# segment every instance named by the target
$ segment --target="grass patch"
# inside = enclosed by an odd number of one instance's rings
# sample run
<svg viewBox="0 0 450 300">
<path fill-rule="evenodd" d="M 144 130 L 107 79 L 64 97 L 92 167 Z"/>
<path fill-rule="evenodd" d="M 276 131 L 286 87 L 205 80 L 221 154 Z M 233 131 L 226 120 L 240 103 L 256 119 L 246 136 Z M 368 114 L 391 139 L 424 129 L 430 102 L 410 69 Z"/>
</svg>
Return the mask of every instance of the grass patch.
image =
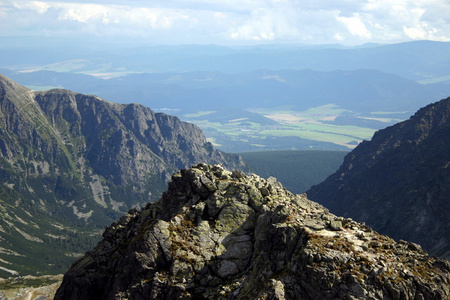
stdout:
<svg viewBox="0 0 450 300">
<path fill-rule="evenodd" d="M 260 135 L 281 137 L 292 136 L 317 141 L 329 142 L 341 145 L 345 145 L 353 141 L 358 141 L 367 140 L 371 138 L 375 130 L 367 128 L 363 128 L 354 126 L 338 126 L 326 124 L 298 124 L 300 125 L 282 126 L 276 129 L 264 130 L 259 132 Z"/>
<path fill-rule="evenodd" d="M 50 285 L 58 282 L 62 280 L 62 275 L 57 275 L 53 276 L 27 276 L 23 277 L 11 278 L 4 280 L 0 280 L 0 290 L 18 289 L 22 288 L 35 287 Z"/>
</svg>

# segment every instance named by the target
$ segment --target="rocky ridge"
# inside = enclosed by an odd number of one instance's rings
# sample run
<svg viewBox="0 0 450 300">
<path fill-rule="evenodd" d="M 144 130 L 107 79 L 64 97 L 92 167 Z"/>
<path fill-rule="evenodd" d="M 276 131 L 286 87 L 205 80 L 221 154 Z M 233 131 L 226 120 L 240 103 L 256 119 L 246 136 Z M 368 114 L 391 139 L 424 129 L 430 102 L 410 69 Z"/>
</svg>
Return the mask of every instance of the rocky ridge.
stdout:
<svg viewBox="0 0 450 300">
<path fill-rule="evenodd" d="M 0 277 L 23 275 L 54 274 L 65 272 L 74 259 L 95 245 L 105 227 L 133 207 L 140 207 L 151 201 L 157 200 L 166 188 L 171 174 L 178 170 L 200 162 L 218 163 L 238 169 L 244 167 L 240 157 L 220 152 L 208 142 L 200 129 L 193 124 L 183 122 L 176 117 L 154 112 L 149 108 L 136 104 L 123 105 L 106 101 L 97 97 L 59 89 L 39 92 L 28 89 L 0 74 Z"/>
<path fill-rule="evenodd" d="M 321 183 L 309 189 L 307 193 L 311 199 L 320 203 L 336 214 L 352 218 L 367 224 L 376 230 L 393 238 L 411 241 L 422 245 L 430 254 L 450 258 L 450 98 L 447 98 L 422 108 L 409 119 L 377 132 L 370 141 L 364 141 L 346 156 L 343 163 L 338 170 Z"/>
<path fill-rule="evenodd" d="M 168 188 L 158 202 L 148 204 L 141 210 L 133 209 L 105 230 L 102 241 L 75 263 L 65 275 L 54 299 L 290 299 L 448 299 L 450 295 L 450 265 L 448 261 L 430 257 L 416 244 L 403 241 L 396 242 L 389 237 L 381 235 L 362 223 L 333 215 L 324 207 L 307 199 L 306 195 L 295 195 L 286 190 L 275 178 L 263 179 L 253 174 L 247 175 L 239 171 L 230 172 L 217 165 L 199 164 L 174 174 Z"/>
</svg>

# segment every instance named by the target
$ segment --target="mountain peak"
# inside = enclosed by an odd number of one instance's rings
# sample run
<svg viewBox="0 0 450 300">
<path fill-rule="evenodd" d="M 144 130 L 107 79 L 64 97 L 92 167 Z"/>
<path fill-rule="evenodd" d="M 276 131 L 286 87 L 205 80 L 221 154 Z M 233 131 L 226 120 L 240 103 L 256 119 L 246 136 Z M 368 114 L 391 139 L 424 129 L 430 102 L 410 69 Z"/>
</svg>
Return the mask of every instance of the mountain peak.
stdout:
<svg viewBox="0 0 450 300">
<path fill-rule="evenodd" d="M 443 299 L 449 297 L 450 267 L 448 261 L 431 258 L 416 244 L 401 241 L 397 243 L 389 237 L 378 234 L 366 225 L 334 215 L 320 205 L 307 199 L 305 195 L 293 195 L 273 178 L 264 179 L 254 174 L 248 175 L 238 171 L 230 172 L 217 165 L 199 164 L 174 174 L 167 190 L 158 202 L 149 204 L 140 211 L 132 210 L 104 231 L 104 240 L 74 264 L 66 274 L 55 299 L 111 299 L 116 298 L 149 299 L 369 299 L 403 298 L 408 299 Z"/>
<path fill-rule="evenodd" d="M 13 103 L 19 105 L 19 109 L 23 106 L 28 104 L 29 102 L 33 100 L 34 91 L 31 90 L 17 83 L 4 75 L 0 74 L 0 96 L 2 100 L 7 99 Z"/>
<path fill-rule="evenodd" d="M 12 80 L 8 77 L 0 73 L 0 88 L 4 89 L 7 86 L 19 86 L 19 84 Z"/>
</svg>

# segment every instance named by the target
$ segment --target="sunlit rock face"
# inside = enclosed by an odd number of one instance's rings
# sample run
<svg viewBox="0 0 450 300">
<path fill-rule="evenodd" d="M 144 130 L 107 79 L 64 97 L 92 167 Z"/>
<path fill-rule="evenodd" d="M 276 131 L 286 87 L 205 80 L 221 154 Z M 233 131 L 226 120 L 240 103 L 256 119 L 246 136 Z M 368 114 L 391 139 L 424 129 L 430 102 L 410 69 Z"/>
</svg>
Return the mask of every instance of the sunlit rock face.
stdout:
<svg viewBox="0 0 450 300">
<path fill-rule="evenodd" d="M 386 236 L 380 235 L 364 224 L 333 215 L 324 207 L 307 199 L 305 195 L 294 195 L 288 191 L 274 178 L 264 179 L 254 174 L 249 175 L 236 171 L 231 172 L 218 165 L 199 164 L 174 174 L 168 188 L 158 202 L 150 203 L 141 210 L 132 210 L 106 229 L 101 242 L 73 265 L 66 274 L 55 299 L 431 299 L 447 299 L 450 295 L 449 261 L 429 257 L 417 244 L 402 241 L 397 242 Z"/>
</svg>

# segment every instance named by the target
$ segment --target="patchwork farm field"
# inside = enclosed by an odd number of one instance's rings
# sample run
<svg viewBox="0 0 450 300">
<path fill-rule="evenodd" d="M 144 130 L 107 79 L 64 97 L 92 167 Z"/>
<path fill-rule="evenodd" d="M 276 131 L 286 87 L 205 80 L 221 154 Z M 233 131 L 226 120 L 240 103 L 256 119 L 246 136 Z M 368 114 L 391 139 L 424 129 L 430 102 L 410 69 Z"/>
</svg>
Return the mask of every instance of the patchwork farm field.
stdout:
<svg viewBox="0 0 450 300">
<path fill-rule="evenodd" d="M 184 120 L 197 124 L 204 132 L 210 142 L 223 151 L 234 152 L 265 150 L 304 150 L 308 149 L 323 150 L 335 150 L 348 151 L 352 149 L 362 141 L 371 139 L 377 128 L 384 128 L 402 119 L 390 117 L 393 113 L 384 113 L 376 112 L 366 116 L 360 116 L 331 104 L 317 107 L 301 112 L 289 110 L 233 110 L 203 111 L 184 115 Z M 378 126 L 373 126 L 374 122 Z"/>
</svg>

